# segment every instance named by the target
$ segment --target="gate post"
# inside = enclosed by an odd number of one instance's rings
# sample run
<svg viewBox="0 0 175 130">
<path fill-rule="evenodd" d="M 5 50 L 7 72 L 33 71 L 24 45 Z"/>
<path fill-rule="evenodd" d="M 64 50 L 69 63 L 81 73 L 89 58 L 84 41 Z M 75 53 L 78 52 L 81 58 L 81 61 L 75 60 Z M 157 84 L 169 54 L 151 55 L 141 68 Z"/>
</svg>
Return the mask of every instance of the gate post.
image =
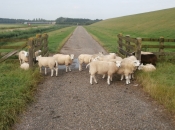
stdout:
<svg viewBox="0 0 175 130">
<path fill-rule="evenodd" d="M 137 38 L 137 44 L 136 42 L 137 47 L 136 50 L 137 48 L 135 55 L 136 53 L 136 56 L 137 60 L 141 61 L 141 45 L 142 39 L 141 38 Z"/>
<path fill-rule="evenodd" d="M 29 38 L 28 43 L 29 57 L 29 68 L 33 68 L 33 45 L 34 39 L 33 38 Z"/>
</svg>

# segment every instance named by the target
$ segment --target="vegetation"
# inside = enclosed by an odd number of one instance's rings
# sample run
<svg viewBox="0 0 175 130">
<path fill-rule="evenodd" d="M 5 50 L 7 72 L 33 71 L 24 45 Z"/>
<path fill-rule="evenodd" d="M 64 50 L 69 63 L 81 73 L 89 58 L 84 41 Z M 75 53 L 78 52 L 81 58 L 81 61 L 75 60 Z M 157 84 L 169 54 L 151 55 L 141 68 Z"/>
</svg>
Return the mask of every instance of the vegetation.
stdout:
<svg viewBox="0 0 175 130">
<path fill-rule="evenodd" d="M 25 71 L 20 69 L 19 66 L 19 60 L 15 56 L 11 58 L 0 64 L 0 116 L 0 130 L 6 130 L 10 129 L 11 125 L 15 123 L 18 119 L 18 114 L 22 112 L 26 109 L 26 105 L 31 102 L 35 100 L 34 95 L 36 91 L 38 83 L 42 81 L 44 79 L 40 73 L 38 68 L 37 65 L 31 70 Z M 49 37 L 48 39 L 49 47 L 50 52 L 54 53 L 58 51 L 63 44 L 69 37 L 72 33 L 74 31 L 75 27 L 71 26 L 73 27 L 62 28 L 48 33 Z"/>
<path fill-rule="evenodd" d="M 61 17 L 56 19 L 56 24 L 60 24 L 73 25 L 89 25 L 93 23 L 101 21 L 102 20 L 97 19 L 95 20 L 85 19 L 71 18 L 67 18 Z"/>
<path fill-rule="evenodd" d="M 24 30 L 17 29 L 10 31 L 8 31 L 0 32 L 0 38 L 28 38 L 34 36 L 39 33 L 45 33 L 56 30 L 67 27 L 68 26 L 62 25 L 54 25 L 50 26 L 44 26 L 40 27 L 40 26 L 32 28 L 22 29 Z"/>
<path fill-rule="evenodd" d="M 170 8 L 172 9 L 169 9 L 158 11 L 140 14 L 122 17 L 105 20 L 85 27 L 90 34 L 110 52 L 117 52 L 117 34 L 122 33 L 125 35 L 129 35 L 132 37 L 141 37 L 160 38 L 158 37 L 162 36 L 165 38 L 174 38 L 175 17 L 174 16 L 175 8 Z M 156 71 L 151 73 L 137 72 L 137 81 L 142 85 L 144 90 L 147 92 L 154 98 L 162 104 L 168 109 L 175 114 L 175 83 L 174 78 L 171 72 L 175 72 L 174 62 L 172 61 L 171 63 L 168 59 L 162 62 L 159 61 L 157 65 L 157 69 Z"/>
<path fill-rule="evenodd" d="M 0 18 L 0 23 L 9 24 L 20 24 L 18 23 L 23 24 L 25 23 L 23 22 L 46 22 L 44 23 L 48 22 L 46 23 L 53 22 L 53 20 L 47 20 L 40 18 L 36 19 L 38 18 L 31 20 L 27 19 L 29 20 L 21 19 L 14 19 L 4 18 Z"/>
</svg>

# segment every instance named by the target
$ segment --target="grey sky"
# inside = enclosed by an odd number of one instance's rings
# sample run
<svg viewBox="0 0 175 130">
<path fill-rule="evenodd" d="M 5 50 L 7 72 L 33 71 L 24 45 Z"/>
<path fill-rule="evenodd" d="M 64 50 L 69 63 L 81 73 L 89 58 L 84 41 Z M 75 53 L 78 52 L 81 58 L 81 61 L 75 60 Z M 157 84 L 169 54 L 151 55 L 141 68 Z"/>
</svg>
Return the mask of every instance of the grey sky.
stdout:
<svg viewBox="0 0 175 130">
<path fill-rule="evenodd" d="M 175 0 L 1 0 L 0 5 L 0 18 L 26 19 L 42 18 L 48 20 L 54 20 L 60 17 L 79 18 L 86 18 L 94 20 L 95 19 L 107 19 L 112 18 L 129 15 L 142 13 L 147 12 L 175 7 Z"/>
</svg>

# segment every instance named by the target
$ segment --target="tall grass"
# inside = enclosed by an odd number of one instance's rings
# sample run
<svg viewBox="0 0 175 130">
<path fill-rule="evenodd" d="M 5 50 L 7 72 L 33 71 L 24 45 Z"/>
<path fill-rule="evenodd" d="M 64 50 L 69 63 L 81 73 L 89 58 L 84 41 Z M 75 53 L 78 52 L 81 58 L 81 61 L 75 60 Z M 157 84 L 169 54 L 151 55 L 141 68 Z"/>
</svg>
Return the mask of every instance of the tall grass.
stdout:
<svg viewBox="0 0 175 130">
<path fill-rule="evenodd" d="M 34 95 L 36 91 L 38 83 L 42 80 L 44 79 L 40 73 L 39 74 L 39 69 L 37 65 L 31 70 L 27 70 L 27 71 L 20 69 L 19 65 L 19 61 L 16 56 L 15 58 L 6 60 L 6 61 L 0 64 L 0 130 L 6 130 L 10 129 L 13 124 L 18 120 L 18 115 L 26 109 L 26 105 L 34 100 Z M 59 51 L 59 50 L 75 29 L 75 26 L 71 27 L 64 28 L 51 32 L 48 33 L 49 37 L 48 41 L 49 51 L 50 53 L 54 53 Z"/>
<path fill-rule="evenodd" d="M 36 89 L 37 85 L 42 78 L 40 75 L 39 70 L 37 69 L 26 71 L 20 69 L 18 60 L 9 60 L 0 64 L 0 72 L 1 70 L 0 77 L 0 129 L 3 130 L 10 129 L 10 127 L 17 119 L 17 115 L 23 111 L 25 110 L 27 103 L 29 103 L 34 100 L 33 96 Z"/>
<path fill-rule="evenodd" d="M 175 18 L 174 16 L 175 8 L 170 8 L 172 9 L 169 9 L 140 14 L 110 19 L 105 20 L 85 27 L 88 32 L 100 43 L 105 47 L 108 52 L 118 52 L 117 45 L 118 47 L 117 42 L 118 39 L 116 34 L 123 33 L 123 35 L 129 35 L 132 37 L 139 37 L 160 38 L 158 37 L 162 36 L 165 38 L 175 38 L 174 27 L 175 29 Z M 175 114 L 175 82 L 173 74 L 175 71 L 175 63 L 171 62 L 167 59 L 162 62 L 159 60 L 157 67 L 156 65 L 157 70 L 155 72 L 149 73 L 145 73 L 141 71 L 138 72 L 136 76 L 137 76 L 137 81 L 141 84 L 142 84 L 144 90 L 147 92 L 155 99 L 165 106 L 167 109 Z M 143 43 L 146 44 L 156 44 L 154 43 Z M 175 43 L 169 43 L 171 44 L 175 44 Z M 174 49 L 170 51 L 175 51 Z"/>
</svg>

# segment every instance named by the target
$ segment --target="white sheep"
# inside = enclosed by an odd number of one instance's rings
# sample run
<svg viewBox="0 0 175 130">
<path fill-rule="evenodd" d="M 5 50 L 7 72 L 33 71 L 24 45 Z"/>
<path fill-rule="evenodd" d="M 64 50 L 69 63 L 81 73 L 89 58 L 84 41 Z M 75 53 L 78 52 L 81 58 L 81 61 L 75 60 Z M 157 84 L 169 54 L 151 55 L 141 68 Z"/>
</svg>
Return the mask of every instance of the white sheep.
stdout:
<svg viewBox="0 0 175 130">
<path fill-rule="evenodd" d="M 120 66 L 121 61 L 116 61 L 116 63 L 112 62 L 102 61 L 93 61 L 89 63 L 86 67 L 86 69 L 89 65 L 90 80 L 90 84 L 92 84 L 92 80 L 94 79 L 94 82 L 97 83 L 97 81 L 95 75 L 98 74 L 103 75 L 107 74 L 108 76 L 107 81 L 108 85 L 110 84 L 110 80 L 114 73 L 116 73 L 118 69 Z"/>
<path fill-rule="evenodd" d="M 39 56 L 39 55 L 41 52 L 41 50 L 37 50 L 35 53 L 35 57 Z"/>
<path fill-rule="evenodd" d="M 108 61 L 110 59 L 115 59 L 117 57 L 115 53 L 109 53 L 111 54 L 97 56 L 96 59 L 98 59 L 100 61 Z"/>
<path fill-rule="evenodd" d="M 63 54 L 57 54 L 53 55 L 53 56 L 59 65 L 65 65 L 66 67 L 66 72 L 68 72 L 68 68 L 70 72 L 71 70 L 70 66 L 72 63 L 74 58 L 74 54 L 67 55 Z"/>
<path fill-rule="evenodd" d="M 29 57 L 29 53 L 23 50 L 19 52 L 18 56 L 20 63 L 21 64 L 25 62 L 28 62 L 29 60 L 28 55 Z"/>
<path fill-rule="evenodd" d="M 45 67 L 45 76 L 47 73 L 47 68 L 48 66 L 51 70 L 51 75 L 52 77 L 55 69 L 56 73 L 56 76 L 58 76 L 58 64 L 56 60 L 54 59 L 56 58 L 50 57 L 41 57 L 41 55 L 39 56 L 35 59 L 39 62 L 38 63 L 40 70 L 41 73 L 41 68 L 44 67 Z"/>
<path fill-rule="evenodd" d="M 143 65 L 143 62 L 138 68 L 138 70 L 143 70 L 145 72 L 149 72 L 157 70 L 156 69 L 156 67 L 154 65 L 150 64 Z"/>
<path fill-rule="evenodd" d="M 21 69 L 28 70 L 29 68 L 29 63 L 24 62 L 24 64 L 23 62 L 20 66 Z"/>
<path fill-rule="evenodd" d="M 129 58 L 124 58 L 121 63 L 121 65 L 118 71 L 116 72 L 121 75 L 122 75 L 121 78 L 122 81 L 123 77 L 124 76 L 125 76 L 126 82 L 126 84 L 129 84 L 130 83 L 131 75 L 132 74 L 133 74 L 135 70 L 135 66 L 136 67 L 140 65 L 140 61 L 138 60 L 132 60 Z"/>
<path fill-rule="evenodd" d="M 83 63 L 86 64 L 90 63 L 92 61 L 98 56 L 102 56 L 103 54 L 103 52 L 99 52 L 99 54 L 81 54 L 78 56 L 79 66 L 79 71 L 82 71 L 82 65 Z"/>
</svg>

